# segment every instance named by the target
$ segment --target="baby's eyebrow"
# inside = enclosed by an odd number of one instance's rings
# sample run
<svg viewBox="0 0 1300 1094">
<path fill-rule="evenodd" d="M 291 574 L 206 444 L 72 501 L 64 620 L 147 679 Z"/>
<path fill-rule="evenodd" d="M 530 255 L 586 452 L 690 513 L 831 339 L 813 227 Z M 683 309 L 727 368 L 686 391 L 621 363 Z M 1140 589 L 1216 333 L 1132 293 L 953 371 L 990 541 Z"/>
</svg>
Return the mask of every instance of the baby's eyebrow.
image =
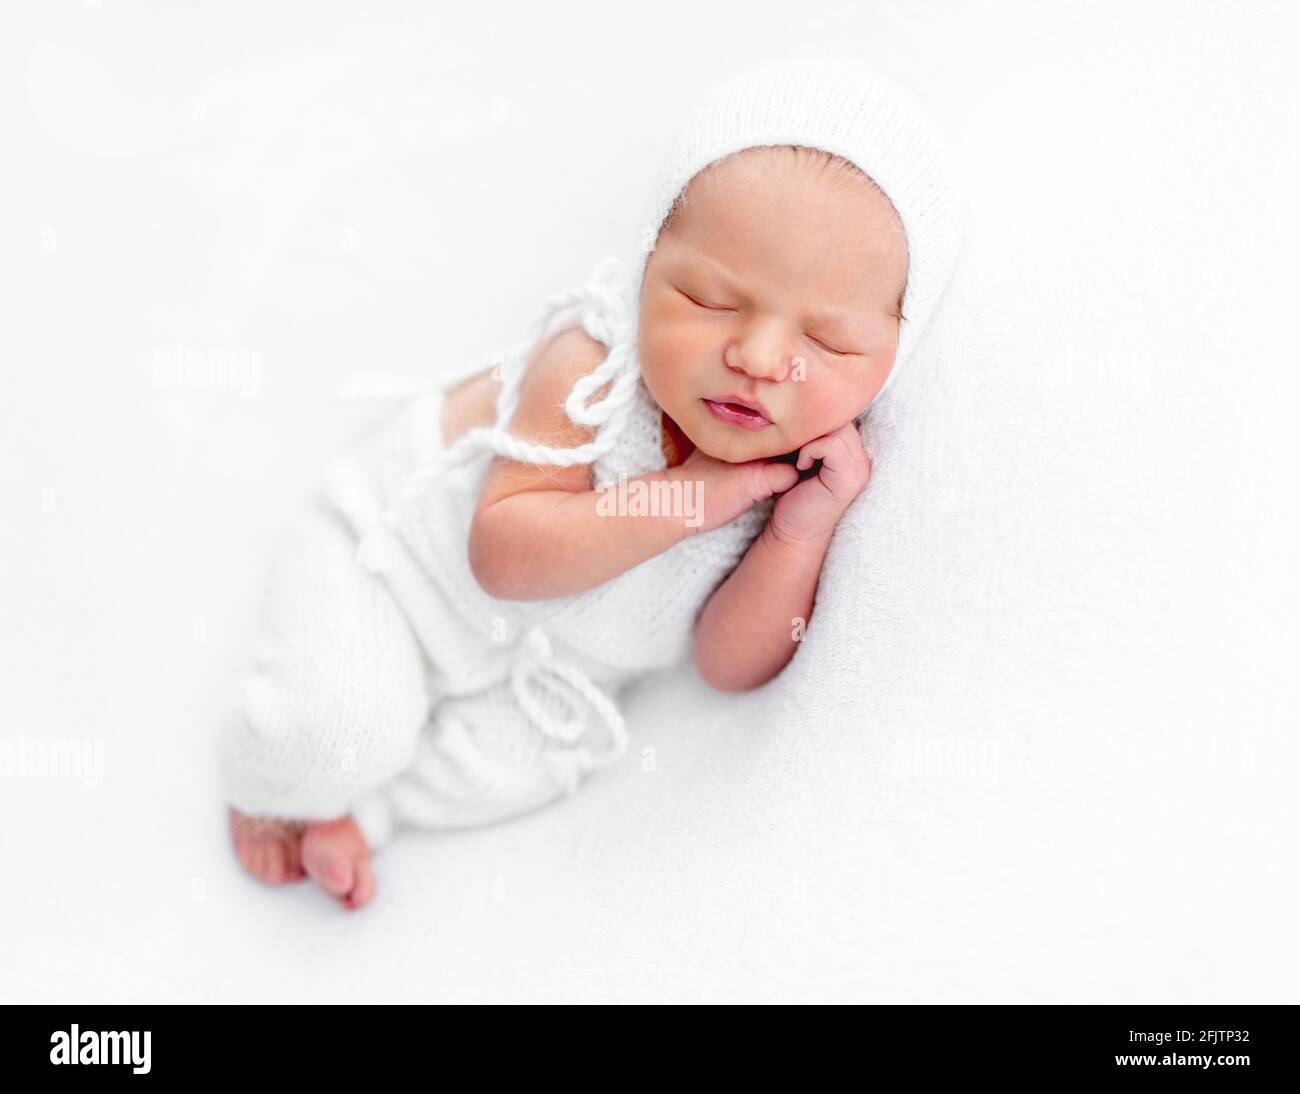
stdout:
<svg viewBox="0 0 1300 1094">
<path fill-rule="evenodd" d="M 692 248 L 685 264 L 689 267 L 692 262 L 699 261 L 713 268 L 714 271 L 722 274 L 733 282 L 737 280 L 731 270 L 723 264 L 696 248 Z"/>
<path fill-rule="evenodd" d="M 850 336 L 856 336 L 862 333 L 862 322 L 867 314 L 863 311 L 832 305 L 825 305 L 809 316 L 809 321 L 816 325 L 833 327 Z M 687 264 L 696 261 L 700 261 L 725 277 L 734 285 L 740 283 L 732 271 L 724 264 L 697 248 L 692 248 Z"/>
<path fill-rule="evenodd" d="M 871 324 L 864 311 L 828 306 L 809 316 L 809 322 L 816 328 L 835 330 L 851 340 L 867 336 L 866 332 L 871 329 Z"/>
<path fill-rule="evenodd" d="M 839 326 L 842 325 L 847 326 L 860 317 L 860 313 L 839 307 L 830 306 L 810 315 L 810 319 L 813 323 Z"/>
</svg>

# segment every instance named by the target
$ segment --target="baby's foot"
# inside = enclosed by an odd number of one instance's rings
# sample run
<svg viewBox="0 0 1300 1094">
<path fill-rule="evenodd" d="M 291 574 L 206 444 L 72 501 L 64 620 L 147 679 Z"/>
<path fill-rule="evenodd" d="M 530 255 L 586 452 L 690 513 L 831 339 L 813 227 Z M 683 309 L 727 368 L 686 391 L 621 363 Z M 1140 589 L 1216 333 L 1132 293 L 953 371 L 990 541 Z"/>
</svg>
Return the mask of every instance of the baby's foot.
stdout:
<svg viewBox="0 0 1300 1094">
<path fill-rule="evenodd" d="M 238 859 L 247 872 L 269 884 L 281 884 L 302 879 L 306 875 L 301 860 L 300 847 L 305 826 L 302 822 L 246 815 L 230 807 L 229 812 L 231 836 Z"/>
<path fill-rule="evenodd" d="M 335 820 L 309 823 L 302 840 L 302 862 L 307 874 L 329 893 L 351 909 L 360 908 L 372 899 L 375 889 L 375 882 L 370 860 L 370 850 L 359 828 L 349 815 Z"/>
</svg>

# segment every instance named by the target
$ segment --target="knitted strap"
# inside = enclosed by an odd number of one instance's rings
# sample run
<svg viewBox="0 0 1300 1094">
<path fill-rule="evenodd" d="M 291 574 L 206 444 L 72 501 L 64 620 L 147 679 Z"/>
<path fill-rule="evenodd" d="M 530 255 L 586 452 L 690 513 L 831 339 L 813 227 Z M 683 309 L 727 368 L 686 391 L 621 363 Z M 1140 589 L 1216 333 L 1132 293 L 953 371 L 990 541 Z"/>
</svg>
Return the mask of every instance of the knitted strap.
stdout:
<svg viewBox="0 0 1300 1094">
<path fill-rule="evenodd" d="M 527 332 L 498 362 L 503 386 L 497 397 L 495 424 L 470 430 L 423 465 L 409 470 L 371 535 L 365 536 L 358 551 L 358 563 L 374 572 L 384 568 L 388 554 L 384 547 L 386 532 L 400 525 L 404 508 L 417 502 L 436 479 L 488 450 L 513 460 L 540 465 L 569 466 L 594 462 L 612 449 L 632 410 L 638 376 L 631 354 L 623 289 L 623 265 L 618 258 L 608 257 L 599 260 L 587 282 L 549 297 Z M 603 363 L 576 383 L 564 406 L 572 421 L 596 428 L 596 437 L 589 443 L 564 450 L 525 441 L 510 434 L 506 427 L 518 405 L 519 392 L 531 351 L 556 314 L 575 304 L 587 304 L 581 322 L 589 334 L 611 347 Z M 365 397 L 375 392 L 418 391 L 420 387 L 403 387 L 399 378 L 372 378 L 368 381 L 353 381 L 344 397 Z M 598 403 L 588 407 L 587 397 L 613 380 L 611 391 Z"/>
<path fill-rule="evenodd" d="M 455 443 L 406 475 L 393 500 L 362 538 L 355 557 L 361 566 L 376 573 L 390 568 L 401 543 L 399 528 L 404 507 L 415 503 L 438 477 L 487 449 L 524 462 L 566 466 L 595 461 L 613 446 L 632 410 L 638 376 L 630 352 L 620 261 L 609 257 L 600 261 L 586 283 L 550 297 L 525 336 L 501 362 L 502 388 L 496 400 L 496 425 L 470 430 Z M 565 746 L 546 750 L 544 759 L 567 792 L 575 791 L 583 775 L 592 768 L 612 763 L 625 753 L 629 742 L 623 717 L 608 695 L 583 672 L 555 656 L 547 633 L 538 625 L 530 629 L 512 655 L 508 681 L 519 706 L 541 733 Z M 530 351 L 557 313 L 577 303 L 586 303 L 581 322 L 588 334 L 611 348 L 604 362 L 575 385 L 564 406 L 573 422 L 595 427 L 598 436 L 589 444 L 561 450 L 526 442 L 509 434 L 504 426 L 513 416 Z M 587 723 L 583 700 L 608 732 L 608 744 L 597 752 L 578 744 Z M 352 386 L 350 397 L 394 391 L 412 395 L 421 389 L 387 381 Z M 536 693 L 564 707 L 566 689 L 579 699 L 573 720 L 563 720 L 547 709 Z M 587 406 L 588 397 L 612 381 L 611 391 L 598 404 Z"/>
<path fill-rule="evenodd" d="M 612 448 L 633 408 L 638 376 L 630 353 L 621 264 L 617 259 L 603 258 L 585 283 L 549 298 L 527 333 L 500 361 L 502 387 L 496 401 L 496 425 L 470 430 L 456 442 L 405 476 L 392 501 L 362 537 L 356 553 L 357 563 L 373 572 L 389 571 L 402 544 L 399 530 L 404 508 L 416 502 L 438 477 L 487 449 L 520 461 L 565 466 L 594 461 Z M 615 762 L 629 745 L 624 718 L 610 697 L 582 671 L 556 657 L 546 631 L 536 625 L 528 631 L 510 658 L 509 686 L 521 710 L 541 733 L 564 746 L 545 750 L 543 758 L 567 793 L 574 793 L 586 771 Z M 560 450 L 527 442 L 508 434 L 505 425 L 513 417 L 530 352 L 555 315 L 574 304 L 587 304 L 580 319 L 588 334 L 611 348 L 604 362 L 575 385 L 564 406 L 572 421 L 596 428 L 596 438 L 586 445 Z M 416 396 L 429 385 L 389 378 L 364 379 L 351 385 L 343 397 Z M 594 751 L 580 744 L 591 711 L 607 731 L 608 743 Z M 609 383 L 610 391 L 599 403 L 589 406 L 586 399 Z M 576 708 L 572 719 L 561 718 L 553 712 L 568 705 Z"/>
</svg>

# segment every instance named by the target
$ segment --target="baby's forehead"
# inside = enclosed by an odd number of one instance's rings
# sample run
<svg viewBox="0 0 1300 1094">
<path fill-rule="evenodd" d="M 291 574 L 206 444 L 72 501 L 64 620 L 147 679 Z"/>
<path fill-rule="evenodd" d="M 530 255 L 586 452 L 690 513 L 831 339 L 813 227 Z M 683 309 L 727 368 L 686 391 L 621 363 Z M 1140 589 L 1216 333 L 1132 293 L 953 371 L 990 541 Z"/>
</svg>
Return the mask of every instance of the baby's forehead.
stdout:
<svg viewBox="0 0 1300 1094">
<path fill-rule="evenodd" d="M 796 220 L 798 213 L 812 203 L 820 213 L 837 216 L 837 229 L 870 232 L 890 231 L 905 241 L 902 222 L 888 196 L 866 172 L 845 158 L 821 149 L 795 145 L 773 145 L 748 147 L 719 159 L 697 172 L 678 193 L 664 221 L 665 229 L 687 219 L 694 208 L 711 214 L 729 207 L 750 207 L 768 217 L 784 215 Z"/>
<path fill-rule="evenodd" d="M 710 164 L 684 188 L 665 223 L 661 241 L 672 268 L 703 278 L 700 289 L 722 286 L 741 292 L 766 286 L 772 291 L 787 292 L 797 285 L 800 297 L 892 313 L 906 286 L 908 253 L 902 224 L 885 194 L 858 167 L 827 153 L 799 147 L 779 146 L 748 149 Z"/>
<path fill-rule="evenodd" d="M 772 187 L 796 178 L 810 185 L 821 185 L 831 189 L 838 187 L 848 191 L 874 192 L 883 197 L 883 193 L 866 172 L 844 157 L 819 148 L 795 145 L 764 145 L 742 149 L 716 160 L 699 171 L 689 180 L 683 191 L 700 191 L 708 189 L 749 188 Z"/>
</svg>

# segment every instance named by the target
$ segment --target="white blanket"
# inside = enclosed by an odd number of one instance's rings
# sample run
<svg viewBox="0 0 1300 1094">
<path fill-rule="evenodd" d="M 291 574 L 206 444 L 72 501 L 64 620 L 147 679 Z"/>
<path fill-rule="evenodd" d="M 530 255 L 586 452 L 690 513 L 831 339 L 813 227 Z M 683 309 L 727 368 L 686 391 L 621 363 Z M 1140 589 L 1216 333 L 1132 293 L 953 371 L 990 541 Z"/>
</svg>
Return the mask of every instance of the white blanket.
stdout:
<svg viewBox="0 0 1300 1094">
<path fill-rule="evenodd" d="M 865 428 L 874 480 L 836 533 L 804 648 L 771 692 L 772 721 L 749 779 L 728 798 L 727 812 L 754 825 L 753 835 L 719 858 L 809 878 L 813 904 L 787 908 L 789 945 L 801 912 L 815 925 L 816 968 L 840 967 L 844 993 L 861 997 L 1116 1001 L 1296 999 L 1298 627 L 1296 262 L 1297 94 L 1279 67 L 1276 46 L 1225 25 L 1169 26 L 1158 53 L 1149 25 L 1109 44 L 1110 56 L 1050 54 L 976 90 L 967 106 L 967 153 L 975 169 L 975 226 L 943 316 L 921 354 Z"/>
<path fill-rule="evenodd" d="M 17 164 L 3 220 L 22 274 L 13 289 L 0 552 L 1 740 L 51 760 L 55 742 L 83 746 L 100 776 L 0 778 L 0 858 L 20 899 L 4 902 L 3 1001 L 490 1000 L 1296 1001 L 1298 638 L 1296 255 L 1295 14 L 1276 4 L 809 3 L 794 21 L 776 6 L 738 24 L 730 10 L 670 5 L 638 30 L 635 48 L 607 51 L 608 5 L 558 26 L 551 11 L 469 11 L 455 33 L 411 7 L 380 19 L 312 5 L 168 21 L 110 5 L 69 18 L 33 9 L 5 40 L 25 81 L 7 129 Z M 712 694 L 692 675 L 645 681 L 628 702 L 632 755 L 562 805 L 493 829 L 397 839 L 380 857 L 375 905 L 350 916 L 307 885 L 271 891 L 241 874 L 228 845 L 216 779 L 213 721 L 249 656 L 261 577 L 283 518 L 331 454 L 365 424 L 329 399 L 346 376 L 462 359 L 511 339 L 544 293 L 575 279 L 631 220 L 666 112 L 716 77 L 718 41 L 745 57 L 840 44 L 914 83 L 964 146 L 975 200 L 968 249 L 935 326 L 868 425 L 875 477 L 835 537 L 804 647 L 778 681 L 745 697 Z M 258 354 L 250 376 L 169 372 L 189 352 Z"/>
</svg>

